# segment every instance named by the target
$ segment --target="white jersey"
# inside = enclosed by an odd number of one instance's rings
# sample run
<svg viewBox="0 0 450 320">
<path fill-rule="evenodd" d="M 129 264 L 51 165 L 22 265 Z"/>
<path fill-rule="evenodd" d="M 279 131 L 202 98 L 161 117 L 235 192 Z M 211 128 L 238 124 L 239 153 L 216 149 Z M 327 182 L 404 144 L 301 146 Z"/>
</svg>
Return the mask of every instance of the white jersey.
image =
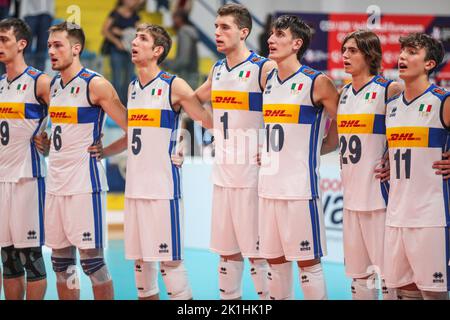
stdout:
<svg viewBox="0 0 450 320">
<path fill-rule="evenodd" d="M 382 183 L 375 176 L 374 171 L 379 164 L 387 149 L 387 145 L 385 133 L 385 118 L 387 91 L 390 81 L 378 75 L 356 92 L 350 83 L 345 86 L 341 94 L 338 109 L 337 121 L 340 146 L 341 177 L 344 189 L 344 208 L 354 211 L 372 211 L 386 208 L 388 197 L 388 183 Z"/>
<path fill-rule="evenodd" d="M 56 195 L 69 195 L 104 191 L 108 190 L 105 172 L 101 162 L 92 157 L 87 149 L 100 139 L 103 126 L 105 113 L 101 107 L 91 104 L 88 87 L 91 79 L 99 75 L 90 70 L 83 68 L 73 79 L 63 86 L 59 75 L 53 79 L 51 86 L 51 94 L 49 111 L 51 122 L 51 140 L 47 184 L 47 192 Z"/>
<path fill-rule="evenodd" d="M 273 71 L 269 76 L 263 96 L 263 110 L 266 133 L 261 159 L 261 167 L 259 175 L 259 196 L 264 198 L 302 200 L 314 199 L 319 197 L 319 174 L 320 152 L 324 133 L 326 116 L 323 107 L 315 105 L 312 99 L 314 81 L 320 73 L 306 66 L 301 66 L 297 72 L 283 81 L 279 79 L 277 70 Z"/>
<path fill-rule="evenodd" d="M 148 199 L 177 199 L 181 197 L 180 178 L 180 170 L 171 162 L 171 155 L 176 146 L 176 133 L 179 123 L 179 113 L 174 111 L 171 104 L 171 86 L 175 77 L 161 70 L 157 77 L 143 87 L 137 78 L 130 84 L 127 108 L 128 112 L 128 149 L 125 196 L 129 198 Z"/>
<path fill-rule="evenodd" d="M 37 150 L 32 138 L 46 128 L 47 120 L 47 107 L 43 101 L 40 101 L 36 95 L 36 86 L 37 80 L 43 73 L 31 67 L 27 67 L 23 73 L 8 83 L 6 75 L 1 76 L 0 81 L 0 182 L 16 182 L 21 178 L 44 177 L 46 173 L 44 158 Z"/>
<path fill-rule="evenodd" d="M 238 65 L 230 69 L 225 59 L 218 61 L 213 68 L 212 77 L 212 94 L 211 98 L 213 110 L 214 128 L 215 154 L 212 177 L 214 184 L 224 187 L 242 188 L 247 187 L 257 188 L 258 170 L 256 159 L 258 148 L 258 131 L 263 128 L 262 107 L 262 89 L 260 84 L 261 70 L 264 63 L 268 60 L 259 56 L 252 52 L 247 59 Z"/>
<path fill-rule="evenodd" d="M 386 133 L 389 146 L 390 176 L 390 182 L 389 201 L 387 211 L 386 225 L 396 227 L 437 227 L 448 226 L 450 222 L 449 208 L 450 192 L 449 180 L 443 180 L 442 175 L 437 175 L 432 167 L 434 161 L 442 160 L 442 153 L 450 149 L 450 135 L 448 130 L 442 122 L 441 113 L 445 99 L 449 97 L 450 93 L 432 84 L 423 94 L 409 102 L 405 101 L 403 93 L 388 101 L 386 113 Z"/>
</svg>

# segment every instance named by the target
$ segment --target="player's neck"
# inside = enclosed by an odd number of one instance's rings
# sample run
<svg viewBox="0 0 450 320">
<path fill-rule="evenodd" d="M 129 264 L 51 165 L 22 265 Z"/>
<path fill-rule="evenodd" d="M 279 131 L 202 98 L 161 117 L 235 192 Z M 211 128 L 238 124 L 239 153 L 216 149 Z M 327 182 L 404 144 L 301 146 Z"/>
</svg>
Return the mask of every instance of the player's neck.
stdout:
<svg viewBox="0 0 450 320">
<path fill-rule="evenodd" d="M 358 74 L 352 75 L 352 86 L 355 91 L 358 91 L 365 85 L 370 81 L 373 79 L 374 75 L 372 75 L 368 73 L 360 73 L 362 74 Z"/>
<path fill-rule="evenodd" d="M 149 82 L 155 78 L 159 74 L 161 70 L 157 64 L 151 64 L 145 66 L 137 67 L 137 74 L 139 81 L 141 84 L 145 84 Z"/>
<path fill-rule="evenodd" d="M 283 81 L 292 75 L 299 70 L 299 69 L 302 65 L 301 64 L 298 60 L 296 55 L 292 55 L 281 61 L 277 62 L 278 76 L 281 81 Z"/>
<path fill-rule="evenodd" d="M 7 80 L 10 81 L 14 80 L 17 77 L 24 72 L 27 67 L 27 65 L 24 60 L 23 56 L 21 57 L 17 56 L 15 60 L 10 62 L 10 63 L 5 64 L 5 67 L 7 76 Z"/>
<path fill-rule="evenodd" d="M 428 75 L 423 75 L 419 77 L 414 79 L 405 79 L 405 83 L 404 96 L 407 101 L 411 101 L 426 91 L 430 85 L 430 82 L 427 76 Z"/>
<path fill-rule="evenodd" d="M 65 69 L 60 71 L 61 79 L 62 79 L 62 83 L 65 85 L 75 77 L 83 68 L 83 67 L 79 61 L 80 60 L 74 60 L 72 64 L 68 67 Z"/>
<path fill-rule="evenodd" d="M 249 56 L 250 54 L 250 50 L 244 45 L 242 47 L 242 45 L 226 54 L 226 58 L 227 64 L 229 68 L 232 68 L 246 60 Z"/>
</svg>

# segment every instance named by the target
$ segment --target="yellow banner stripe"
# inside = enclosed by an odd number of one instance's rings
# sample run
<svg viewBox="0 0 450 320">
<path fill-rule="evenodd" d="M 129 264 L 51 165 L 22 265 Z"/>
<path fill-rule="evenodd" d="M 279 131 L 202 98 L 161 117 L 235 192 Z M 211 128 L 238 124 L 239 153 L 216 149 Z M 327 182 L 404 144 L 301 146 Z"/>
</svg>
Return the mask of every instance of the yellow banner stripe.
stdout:
<svg viewBox="0 0 450 320">
<path fill-rule="evenodd" d="M 0 103 L 0 118 L 3 119 L 25 119 L 25 104 L 23 103 L 19 103 L 4 102 Z"/>
<path fill-rule="evenodd" d="M 429 127 L 393 127 L 391 128 L 387 128 L 386 134 L 389 148 L 410 147 L 428 147 L 429 133 Z"/>
<path fill-rule="evenodd" d="M 78 108 L 73 106 L 69 107 L 65 107 L 51 106 L 49 109 L 49 114 L 52 122 L 55 123 L 63 123 L 74 124 L 78 123 Z"/>
<path fill-rule="evenodd" d="M 263 109 L 264 123 L 299 123 L 300 105 L 296 104 L 264 104 Z"/>
<path fill-rule="evenodd" d="M 372 133 L 373 131 L 374 122 L 375 118 L 375 114 L 348 114 L 344 115 L 337 115 L 338 132 L 339 134 L 356 133 Z"/>
<path fill-rule="evenodd" d="M 128 126 L 133 127 L 160 127 L 161 119 L 161 110 L 157 109 L 128 109 Z"/>
<path fill-rule="evenodd" d="M 249 92 L 229 91 L 212 91 L 211 102 L 212 100 L 212 105 L 213 109 L 241 110 L 249 110 Z"/>
</svg>

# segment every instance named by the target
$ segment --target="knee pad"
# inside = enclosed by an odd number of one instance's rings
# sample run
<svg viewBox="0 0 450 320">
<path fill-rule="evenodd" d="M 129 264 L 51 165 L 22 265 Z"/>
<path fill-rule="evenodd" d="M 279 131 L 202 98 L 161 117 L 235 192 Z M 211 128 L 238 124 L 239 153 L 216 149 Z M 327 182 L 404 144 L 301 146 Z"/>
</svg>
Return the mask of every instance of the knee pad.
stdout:
<svg viewBox="0 0 450 320">
<path fill-rule="evenodd" d="M 11 279 L 21 277 L 25 274 L 24 268 L 20 260 L 18 250 L 12 246 L 7 247 L 3 247 L 1 250 L 1 255 L 3 267 L 3 275 L 4 279 Z"/>
<path fill-rule="evenodd" d="M 146 298 L 155 295 L 159 293 L 158 278 L 158 270 L 156 262 L 145 262 L 141 260 L 135 260 L 135 279 L 136 285 L 138 292 L 138 297 L 142 298 Z"/>
<path fill-rule="evenodd" d="M 327 295 L 326 286 L 321 263 L 314 264 L 316 265 L 306 267 L 302 267 L 299 273 L 301 285 L 303 292 L 305 300 L 327 300 Z"/>
<path fill-rule="evenodd" d="M 292 300 L 294 296 L 293 289 L 293 285 L 292 262 L 285 262 L 287 263 L 275 264 L 271 264 L 268 274 L 268 281 L 269 295 L 271 300 Z"/>
<path fill-rule="evenodd" d="M 351 286 L 352 292 L 352 300 L 378 300 L 378 296 L 379 292 L 375 285 L 375 279 L 377 275 L 373 274 L 366 279 L 353 279 Z"/>
<path fill-rule="evenodd" d="M 229 260 L 225 261 L 222 257 L 219 264 L 219 280 L 220 298 L 223 300 L 228 300 L 237 299 L 242 296 L 242 278 L 243 274 L 244 262 L 242 261 Z"/>
<path fill-rule="evenodd" d="M 68 247 L 61 249 L 53 249 L 51 259 L 52 263 L 52 267 L 55 273 L 56 273 L 57 283 L 65 283 L 69 286 L 70 278 L 73 278 L 73 287 L 75 287 L 79 284 L 76 267 L 76 247 Z"/>
<path fill-rule="evenodd" d="M 251 268 L 250 269 L 251 276 L 257 293 L 261 300 L 268 300 L 267 274 L 268 276 L 268 264 L 266 260 L 260 259 L 250 261 Z"/>
<path fill-rule="evenodd" d="M 191 289 L 189 285 L 187 272 L 182 261 L 167 261 L 160 263 L 160 269 L 162 277 L 166 287 L 167 292 L 171 300 L 187 300 L 192 299 L 192 294 Z"/>
<path fill-rule="evenodd" d="M 424 300 L 447 300 L 449 299 L 447 291 L 443 292 L 422 291 L 421 291 L 422 295 Z"/>
<path fill-rule="evenodd" d="M 44 262 L 42 254 L 42 247 L 34 247 L 32 248 L 28 248 L 20 249 L 19 252 L 20 260 L 26 271 L 26 277 L 27 281 L 31 282 L 46 279 L 46 271 Z"/>
<path fill-rule="evenodd" d="M 105 263 L 103 253 L 103 249 L 85 249 L 80 251 L 80 261 L 83 271 L 90 279 L 93 285 L 98 285 L 102 284 L 111 280 L 110 275 Z"/>
</svg>

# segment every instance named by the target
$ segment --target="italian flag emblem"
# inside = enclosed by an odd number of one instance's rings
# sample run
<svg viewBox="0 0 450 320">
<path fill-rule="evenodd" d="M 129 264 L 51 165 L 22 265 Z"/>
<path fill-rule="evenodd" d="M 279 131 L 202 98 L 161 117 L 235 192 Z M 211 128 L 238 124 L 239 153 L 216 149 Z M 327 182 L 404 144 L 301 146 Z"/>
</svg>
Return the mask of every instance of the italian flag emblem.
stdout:
<svg viewBox="0 0 450 320">
<path fill-rule="evenodd" d="M 422 112 L 430 112 L 432 108 L 432 105 L 421 104 L 419 108 L 419 111 Z"/>
<path fill-rule="evenodd" d="M 26 90 L 27 86 L 27 84 L 23 84 L 22 86 L 22 84 L 18 84 L 17 86 L 17 90 L 22 90 L 22 91 Z"/>
<path fill-rule="evenodd" d="M 153 96 L 157 95 L 155 96 L 161 96 L 162 92 L 162 89 L 152 89 L 151 91 L 151 95 Z"/>
<path fill-rule="evenodd" d="M 291 86 L 291 93 L 295 94 L 300 92 L 301 91 L 303 87 L 303 83 L 293 83 Z"/>
<path fill-rule="evenodd" d="M 370 102 L 375 99 L 376 99 L 377 93 L 375 92 L 367 92 L 365 96 L 365 100 Z"/>
<path fill-rule="evenodd" d="M 70 94 L 71 93 L 73 95 L 75 95 L 79 93 L 80 89 L 80 87 L 72 87 L 71 90 Z"/>
<path fill-rule="evenodd" d="M 241 72 L 240 70 L 239 77 L 241 80 L 245 80 L 249 78 L 251 73 L 250 71 L 246 71 L 242 70 Z"/>
</svg>

